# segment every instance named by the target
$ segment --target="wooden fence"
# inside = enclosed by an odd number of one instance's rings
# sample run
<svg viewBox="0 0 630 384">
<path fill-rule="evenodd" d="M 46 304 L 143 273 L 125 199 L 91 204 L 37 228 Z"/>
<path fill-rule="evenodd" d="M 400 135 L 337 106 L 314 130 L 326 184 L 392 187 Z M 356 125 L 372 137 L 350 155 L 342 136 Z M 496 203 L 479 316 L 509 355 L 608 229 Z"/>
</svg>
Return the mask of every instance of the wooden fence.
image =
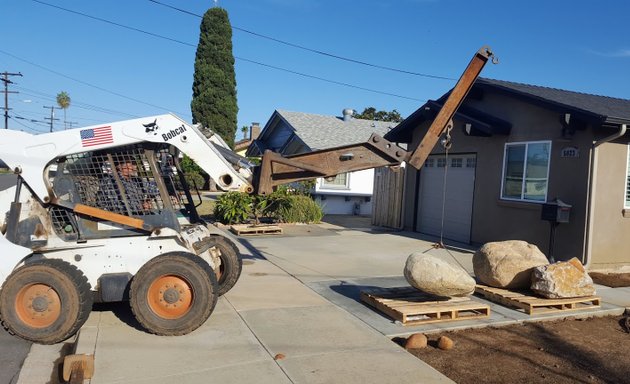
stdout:
<svg viewBox="0 0 630 384">
<path fill-rule="evenodd" d="M 375 169 L 373 194 L 372 201 L 372 225 L 392 228 L 397 229 L 402 229 L 403 187 L 404 189 L 404 168 L 400 167 L 382 167 Z"/>
</svg>

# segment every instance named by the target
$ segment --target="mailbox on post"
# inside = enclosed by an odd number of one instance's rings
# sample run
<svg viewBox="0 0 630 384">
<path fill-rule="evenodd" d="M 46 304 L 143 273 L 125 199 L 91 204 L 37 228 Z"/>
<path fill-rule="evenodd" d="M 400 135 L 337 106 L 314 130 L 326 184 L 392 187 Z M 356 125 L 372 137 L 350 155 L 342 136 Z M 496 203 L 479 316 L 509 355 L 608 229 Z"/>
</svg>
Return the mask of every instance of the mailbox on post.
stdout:
<svg viewBox="0 0 630 384">
<path fill-rule="evenodd" d="M 570 213 L 572 206 L 563 202 L 563 201 L 559 199 L 556 199 L 553 201 L 542 204 L 541 219 L 544 220 L 557 223 L 569 223 Z"/>
<path fill-rule="evenodd" d="M 559 199 L 555 199 L 555 200 L 544 203 L 541 210 L 541 219 L 550 222 L 550 234 L 548 258 L 551 263 L 555 262 L 553 254 L 555 239 L 555 231 L 557 226 L 561 223 L 569 223 L 570 217 L 570 213 L 572 206 Z"/>
</svg>

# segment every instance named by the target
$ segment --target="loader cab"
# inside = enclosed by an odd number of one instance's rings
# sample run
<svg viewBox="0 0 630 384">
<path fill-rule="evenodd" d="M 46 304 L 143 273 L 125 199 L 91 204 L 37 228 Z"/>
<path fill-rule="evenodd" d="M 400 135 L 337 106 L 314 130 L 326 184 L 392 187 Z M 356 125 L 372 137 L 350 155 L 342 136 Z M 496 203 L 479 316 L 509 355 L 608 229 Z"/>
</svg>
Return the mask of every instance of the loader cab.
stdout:
<svg viewBox="0 0 630 384">
<path fill-rule="evenodd" d="M 168 227 L 180 232 L 182 225 L 200 222 L 195 203 L 183 173 L 179 166 L 179 157 L 175 147 L 163 144 L 143 143 L 101 151 L 88 151 L 57 158 L 47 168 L 47 177 L 55 197 L 60 204 L 51 205 L 49 213 L 55 232 L 65 240 L 76 241 L 103 238 L 142 235 L 146 235 L 146 232 L 101 219 L 75 213 L 70 209 L 63 207 L 79 204 L 97 208 L 113 213 L 140 218 L 153 227 Z"/>
</svg>

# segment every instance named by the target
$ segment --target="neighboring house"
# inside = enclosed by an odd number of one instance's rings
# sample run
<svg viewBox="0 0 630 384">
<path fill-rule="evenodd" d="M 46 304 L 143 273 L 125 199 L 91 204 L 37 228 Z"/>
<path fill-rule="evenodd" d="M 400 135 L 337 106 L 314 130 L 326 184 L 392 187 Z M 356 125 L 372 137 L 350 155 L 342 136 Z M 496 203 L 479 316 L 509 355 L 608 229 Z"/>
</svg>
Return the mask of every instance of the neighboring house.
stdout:
<svg viewBox="0 0 630 384">
<path fill-rule="evenodd" d="M 259 123 L 253 122 L 249 128 L 249 136 L 234 143 L 234 152 L 241 156 L 245 156 L 246 152 L 249 147 L 260 135 L 261 131 Z"/>
<path fill-rule="evenodd" d="M 276 110 L 265 125 L 260 136 L 247 150 L 246 155 L 251 157 L 262 156 L 265 150 L 271 150 L 287 156 L 351 144 L 361 143 L 367 141 L 373 132 L 382 136 L 393 127 L 395 123 L 357 119 L 351 118 L 352 110 L 346 109 L 341 117 Z M 372 215 L 372 204 L 371 200 L 373 188 L 374 169 L 339 174 L 333 179 L 318 178 L 313 192 L 314 199 L 321 203 L 326 214 L 349 214 Z"/>
<path fill-rule="evenodd" d="M 630 263 L 630 199 L 629 148 L 630 134 L 626 134 L 626 124 L 630 124 L 630 100 L 626 100 L 490 79 L 479 79 L 455 116 L 451 147 L 446 158 L 443 147 L 438 144 L 420 171 L 407 167 L 405 185 L 403 219 L 405 228 L 434 235 L 443 234 L 445 238 L 475 244 L 512 239 L 524 240 L 535 244 L 547 255 L 551 239 L 550 223 L 541 219 L 541 210 L 543 203 L 559 199 L 572 206 L 569 223 L 557 225 L 553 255 L 558 261 L 574 257 L 591 266 L 610 267 Z M 384 137 L 396 142 L 411 142 L 411 148 L 418 144 L 448 94 L 435 101 L 429 101 Z M 443 183 L 446 162 L 448 162 L 446 189 Z M 447 198 L 442 218 L 443 195 Z"/>
</svg>

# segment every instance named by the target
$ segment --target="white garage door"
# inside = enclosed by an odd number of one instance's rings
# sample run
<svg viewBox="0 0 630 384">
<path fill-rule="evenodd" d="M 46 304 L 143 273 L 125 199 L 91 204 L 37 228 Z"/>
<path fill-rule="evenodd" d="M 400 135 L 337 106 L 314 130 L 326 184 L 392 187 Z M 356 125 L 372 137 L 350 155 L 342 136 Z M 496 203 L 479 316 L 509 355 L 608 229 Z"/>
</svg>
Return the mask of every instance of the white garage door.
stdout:
<svg viewBox="0 0 630 384">
<path fill-rule="evenodd" d="M 465 155 L 449 155 L 448 162 L 447 179 L 444 210 L 444 238 L 466 243 L 470 243 L 470 236 L 476 163 L 476 157 L 473 153 Z M 443 184 L 446 159 L 442 156 L 429 156 L 420 174 L 420 185 L 418 197 L 418 209 L 417 232 L 440 236 L 442 221 L 442 213 L 444 190 Z"/>
</svg>

